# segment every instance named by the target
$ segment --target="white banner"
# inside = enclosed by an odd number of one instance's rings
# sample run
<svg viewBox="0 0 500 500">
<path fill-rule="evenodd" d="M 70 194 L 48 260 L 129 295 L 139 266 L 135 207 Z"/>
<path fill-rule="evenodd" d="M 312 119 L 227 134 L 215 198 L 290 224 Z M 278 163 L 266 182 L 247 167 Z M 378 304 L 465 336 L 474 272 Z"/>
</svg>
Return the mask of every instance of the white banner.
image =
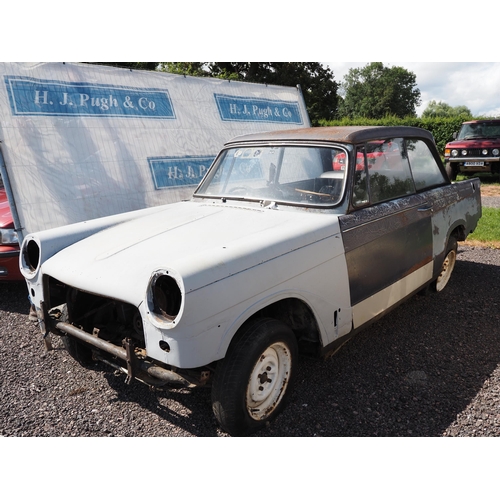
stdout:
<svg viewBox="0 0 500 500">
<path fill-rule="evenodd" d="M 161 72 L 138 71 L 75 63 L 0 63 L 0 139 L 5 168 L 23 236 L 32 232 L 99 217 L 188 199 L 224 142 L 236 136 L 249 133 L 311 126 L 301 92 L 298 88 L 262 85 L 208 78 L 187 77 Z"/>
</svg>

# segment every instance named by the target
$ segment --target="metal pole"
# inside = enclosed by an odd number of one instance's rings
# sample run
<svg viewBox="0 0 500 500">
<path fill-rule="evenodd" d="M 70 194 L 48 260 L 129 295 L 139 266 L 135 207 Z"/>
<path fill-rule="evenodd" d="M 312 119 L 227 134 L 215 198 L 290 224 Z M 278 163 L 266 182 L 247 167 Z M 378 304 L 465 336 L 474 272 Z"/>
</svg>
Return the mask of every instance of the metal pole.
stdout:
<svg viewBox="0 0 500 500">
<path fill-rule="evenodd" d="M 306 125 L 309 127 L 311 127 L 311 123 L 310 118 L 308 114 L 306 105 L 305 101 L 300 84 L 297 84 L 297 89 L 303 105 L 303 110 L 304 108 L 307 119 L 308 123 Z"/>
</svg>

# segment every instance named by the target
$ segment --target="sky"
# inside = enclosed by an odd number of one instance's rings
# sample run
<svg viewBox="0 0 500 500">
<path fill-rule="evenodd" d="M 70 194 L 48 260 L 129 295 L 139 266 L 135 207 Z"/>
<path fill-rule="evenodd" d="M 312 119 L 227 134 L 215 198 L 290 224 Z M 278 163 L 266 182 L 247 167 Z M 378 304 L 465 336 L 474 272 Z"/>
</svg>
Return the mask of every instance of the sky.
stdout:
<svg viewBox="0 0 500 500">
<path fill-rule="evenodd" d="M 385 66 L 400 66 L 416 74 L 416 85 L 421 93 L 421 104 L 416 110 L 419 117 L 431 100 L 442 101 L 453 107 L 464 105 L 470 109 L 473 116 L 500 116 L 500 62 L 386 62 L 382 61 Z M 345 74 L 352 68 L 362 68 L 369 62 L 328 62 L 324 64 L 330 67 L 337 82 L 341 83 Z"/>
<path fill-rule="evenodd" d="M 284 9 L 281 3 L 256 0 L 250 9 L 233 5 L 227 10 L 225 0 L 198 3 L 195 16 L 191 2 L 185 2 L 175 7 L 169 6 L 169 18 L 189 19 L 189 23 L 169 22 L 157 29 L 150 28 L 157 6 L 153 0 L 142 0 L 139 14 L 135 9 L 132 18 L 128 9 L 117 9 L 115 3 L 98 0 L 88 0 L 83 11 L 77 2 L 73 7 L 65 4 L 65 19 L 78 22 L 57 23 L 57 29 L 48 29 L 54 22 L 54 11 L 61 0 L 46 0 L 43 8 L 27 14 L 23 2 L 9 2 L 2 13 L 6 19 L 23 18 L 22 34 L 17 23 L 8 23 L 0 31 L 1 60 L 6 61 L 322 61 L 333 59 L 369 59 L 382 62 L 387 66 L 402 66 L 415 74 L 422 101 L 416 112 L 420 116 L 431 100 L 442 101 L 452 106 L 466 105 L 474 115 L 500 116 L 500 62 L 486 62 L 498 58 L 498 36 L 494 30 L 483 31 L 473 43 L 462 43 L 459 31 L 455 30 L 454 37 L 444 26 L 461 26 L 464 21 L 462 10 L 450 8 L 455 4 L 450 0 L 431 3 L 425 0 L 416 8 L 409 4 L 405 6 L 397 0 L 384 0 L 364 4 L 361 13 L 349 3 L 336 5 L 326 12 L 322 1 L 309 0 L 308 12 L 325 12 L 325 23 L 320 22 L 320 16 L 306 17 L 300 9 Z M 339 84 L 350 68 L 363 67 L 368 62 L 327 62 Z M 408 59 L 421 62 L 384 62 L 394 60 Z M 345 22 L 354 15 L 356 23 Z M 400 17 L 406 22 L 396 22 Z"/>
</svg>

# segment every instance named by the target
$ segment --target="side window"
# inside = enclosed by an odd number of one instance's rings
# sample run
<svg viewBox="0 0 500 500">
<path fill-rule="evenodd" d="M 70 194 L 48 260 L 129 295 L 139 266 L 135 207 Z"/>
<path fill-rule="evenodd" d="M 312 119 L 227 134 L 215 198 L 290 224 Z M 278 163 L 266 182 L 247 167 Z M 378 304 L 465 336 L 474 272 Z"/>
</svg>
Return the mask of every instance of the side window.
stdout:
<svg viewBox="0 0 500 500">
<path fill-rule="evenodd" d="M 374 204 L 414 193 L 415 188 L 403 139 L 397 138 L 383 141 L 373 141 L 366 143 L 364 148 L 357 149 L 357 155 L 364 154 L 364 170 L 359 170 L 358 159 L 356 165 L 353 201 L 353 206 L 361 206 L 367 203 Z M 364 191 L 365 195 L 360 194 Z"/>
<path fill-rule="evenodd" d="M 366 155 L 368 163 L 368 169 L 370 196 L 371 203 L 376 203 L 404 196 L 415 192 L 415 189 L 409 166 L 408 159 L 404 147 L 404 140 L 399 138 L 382 141 L 374 141 L 366 144 Z"/>
<path fill-rule="evenodd" d="M 411 168 L 415 184 L 417 191 L 444 184 L 446 181 L 434 157 L 425 142 L 421 140 L 411 139 L 406 139 L 406 145 Z"/>
</svg>

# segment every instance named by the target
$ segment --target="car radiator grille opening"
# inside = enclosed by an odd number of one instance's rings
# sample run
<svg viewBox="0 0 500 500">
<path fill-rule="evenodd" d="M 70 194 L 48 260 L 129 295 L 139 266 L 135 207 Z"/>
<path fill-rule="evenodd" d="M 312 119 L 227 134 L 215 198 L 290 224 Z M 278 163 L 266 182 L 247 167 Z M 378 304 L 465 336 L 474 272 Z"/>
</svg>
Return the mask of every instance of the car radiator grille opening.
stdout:
<svg viewBox="0 0 500 500">
<path fill-rule="evenodd" d="M 124 339 L 132 339 L 136 347 L 144 349 L 145 343 L 142 319 L 138 309 L 131 304 L 81 291 L 50 278 L 49 283 L 50 297 L 49 301 L 50 307 L 61 311 L 59 321 L 67 322 L 105 341 L 121 346 Z"/>
</svg>

